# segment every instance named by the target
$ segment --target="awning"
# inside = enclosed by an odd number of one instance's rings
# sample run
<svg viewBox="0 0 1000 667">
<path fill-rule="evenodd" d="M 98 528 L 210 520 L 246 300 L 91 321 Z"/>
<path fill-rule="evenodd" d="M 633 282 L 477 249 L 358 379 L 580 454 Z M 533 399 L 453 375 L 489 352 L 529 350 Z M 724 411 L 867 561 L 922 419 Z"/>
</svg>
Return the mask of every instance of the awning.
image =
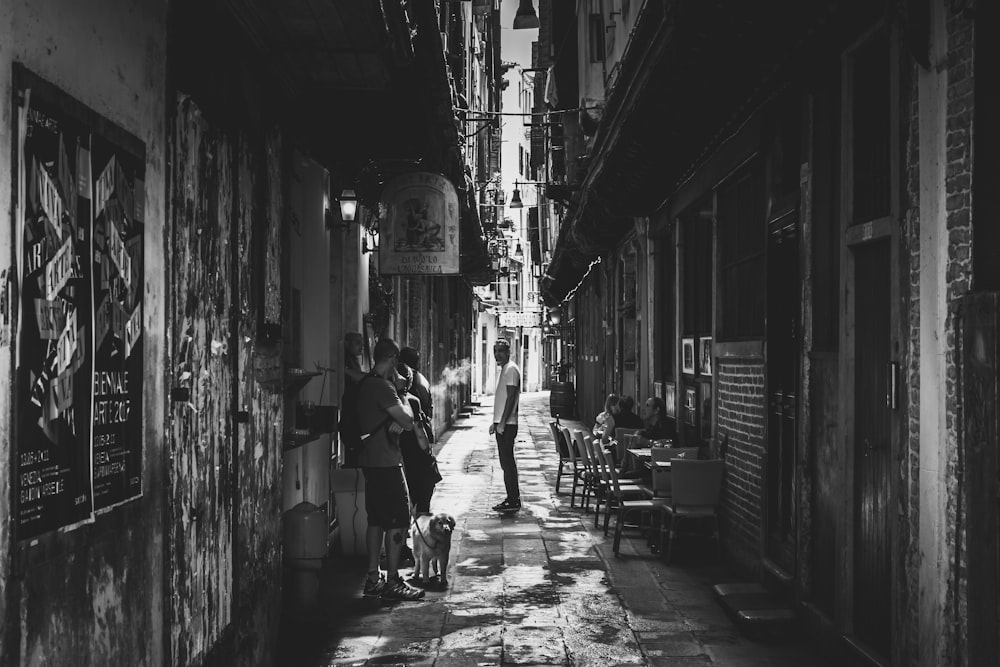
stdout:
<svg viewBox="0 0 1000 667">
<path fill-rule="evenodd" d="M 783 0 L 766 3 L 748 3 L 735 0 L 677 0 L 676 2 L 646 2 L 619 67 L 618 78 L 607 99 L 583 182 L 561 231 L 542 296 L 549 305 L 559 304 L 580 281 L 593 259 L 610 252 L 633 227 L 634 218 L 652 215 L 670 198 L 687 176 L 744 120 L 776 91 L 776 85 L 807 69 L 816 54 L 836 53 L 847 36 L 873 21 L 873 14 L 882 11 L 881 3 L 866 3 L 859 0 L 817 3 Z"/>
</svg>

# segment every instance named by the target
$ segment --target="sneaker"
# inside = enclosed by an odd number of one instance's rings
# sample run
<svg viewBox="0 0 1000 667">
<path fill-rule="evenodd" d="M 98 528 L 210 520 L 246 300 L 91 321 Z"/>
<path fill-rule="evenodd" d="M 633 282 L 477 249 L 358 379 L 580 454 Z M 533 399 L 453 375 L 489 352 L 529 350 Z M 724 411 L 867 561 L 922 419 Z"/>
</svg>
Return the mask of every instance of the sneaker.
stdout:
<svg viewBox="0 0 1000 667">
<path fill-rule="evenodd" d="M 414 587 L 408 584 L 398 577 L 394 579 L 386 582 L 381 594 L 382 600 L 411 601 L 418 601 L 425 597 L 425 591 Z"/>
<path fill-rule="evenodd" d="M 370 577 L 366 576 L 364 585 L 363 594 L 366 597 L 380 597 L 387 585 L 384 577 L 380 572 L 378 579 L 373 581 Z"/>
<path fill-rule="evenodd" d="M 492 508 L 494 511 L 503 512 L 517 511 L 521 509 L 521 504 L 519 500 L 515 501 L 505 500 Z"/>
</svg>

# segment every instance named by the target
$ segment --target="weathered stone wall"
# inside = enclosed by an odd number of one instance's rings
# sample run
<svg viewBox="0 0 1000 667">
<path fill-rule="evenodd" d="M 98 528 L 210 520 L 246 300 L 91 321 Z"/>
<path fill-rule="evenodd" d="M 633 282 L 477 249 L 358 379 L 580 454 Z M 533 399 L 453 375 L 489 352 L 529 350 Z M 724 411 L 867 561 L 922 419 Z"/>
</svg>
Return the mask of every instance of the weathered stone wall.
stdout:
<svg viewBox="0 0 1000 667">
<path fill-rule="evenodd" d="M 10 426 L 14 420 L 12 385 L 13 350 L 8 336 L 0 339 L 0 422 L 0 546 L 0 664 L 163 664 L 162 621 L 162 532 L 164 391 L 163 376 L 153 373 L 144 379 L 142 498 L 97 517 L 96 521 L 66 532 L 52 531 L 29 543 L 13 543 L 9 485 L 13 451 Z M 11 0 L 0 4 L 0 185 L 0 271 L 12 267 L 15 242 L 11 235 L 13 162 L 13 65 L 18 62 L 90 109 L 123 128 L 145 144 L 145 198 L 143 350 L 145 368 L 161 368 L 164 351 L 164 197 L 165 187 L 166 3 L 143 3 L 141 7 L 103 0 L 71 4 L 49 0 Z"/>
<path fill-rule="evenodd" d="M 902 101 L 906 113 L 904 188 L 905 192 L 903 248 L 908 266 L 908 412 L 907 449 L 900 472 L 904 480 L 901 527 L 905 535 L 905 569 L 897 608 L 904 631 L 897 634 L 896 651 L 902 662 L 917 664 L 967 664 L 965 615 L 966 599 L 964 528 L 959 458 L 961 414 L 958 341 L 962 325 L 955 316 L 960 299 L 970 290 L 972 263 L 972 185 L 973 67 L 974 36 L 971 18 L 946 3 L 931 3 L 931 72 L 909 62 L 902 81 L 910 85 Z M 929 402 L 934 402 L 944 417 L 935 434 L 928 433 Z M 932 457 L 939 466 L 934 479 L 928 476 L 925 462 Z M 928 285 L 928 272 L 941 272 L 937 286 Z M 932 134 L 943 127 L 943 152 Z M 935 308 L 934 288 L 943 289 L 940 308 Z M 931 633 L 926 631 L 932 622 L 942 631 Z M 928 523 L 926 512 L 941 514 Z M 932 86 L 943 86 L 943 91 L 927 92 Z M 943 154 L 943 164 L 939 164 L 935 150 Z M 921 386 L 935 376 L 934 386 Z M 940 194 L 928 197 L 928 189 Z M 927 499 L 940 498 L 936 505 Z"/>
</svg>

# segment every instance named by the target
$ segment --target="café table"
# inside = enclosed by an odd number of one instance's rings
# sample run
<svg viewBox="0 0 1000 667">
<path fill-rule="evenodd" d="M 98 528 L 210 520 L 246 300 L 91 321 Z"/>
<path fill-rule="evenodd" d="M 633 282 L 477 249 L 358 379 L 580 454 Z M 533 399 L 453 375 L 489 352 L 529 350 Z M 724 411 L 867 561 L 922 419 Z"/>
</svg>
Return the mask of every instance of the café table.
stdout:
<svg viewBox="0 0 1000 667">
<path fill-rule="evenodd" d="M 627 464 L 623 464 L 622 473 L 635 471 L 641 473 L 644 478 L 651 469 L 650 462 L 652 457 L 651 448 L 646 448 L 627 448 L 626 452 L 628 456 Z"/>
</svg>

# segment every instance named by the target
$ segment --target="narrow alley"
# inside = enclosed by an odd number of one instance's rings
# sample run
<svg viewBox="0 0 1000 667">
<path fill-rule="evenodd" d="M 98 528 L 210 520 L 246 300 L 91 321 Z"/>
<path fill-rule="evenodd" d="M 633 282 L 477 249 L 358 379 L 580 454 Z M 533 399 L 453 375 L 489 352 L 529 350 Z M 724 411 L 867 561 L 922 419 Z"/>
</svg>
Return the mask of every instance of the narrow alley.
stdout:
<svg viewBox="0 0 1000 667">
<path fill-rule="evenodd" d="M 620 557 L 613 556 L 610 537 L 593 528 L 593 514 L 569 507 L 569 493 L 553 493 L 558 459 L 549 428 L 548 391 L 523 395 L 517 449 L 524 510 L 501 516 L 489 509 L 503 497 L 502 473 L 495 457 L 495 444 L 487 432 L 491 410 L 486 402 L 440 439 L 438 457 L 444 479 L 433 496 L 432 511 L 453 513 L 457 521 L 447 592 L 429 591 L 421 603 L 392 603 L 361 597 L 365 558 L 332 554 L 325 560 L 319 607 L 311 611 L 285 609 L 278 665 L 631 665 L 821 666 L 827 664 L 810 648 L 787 638 L 756 641 L 743 637 L 714 598 L 710 587 L 733 577 L 716 559 L 708 542 L 691 541 L 690 548 L 678 552 L 671 567 L 650 551 L 636 530 L 626 531 Z M 563 420 L 569 427 L 583 428 L 579 422 Z"/>
</svg>

